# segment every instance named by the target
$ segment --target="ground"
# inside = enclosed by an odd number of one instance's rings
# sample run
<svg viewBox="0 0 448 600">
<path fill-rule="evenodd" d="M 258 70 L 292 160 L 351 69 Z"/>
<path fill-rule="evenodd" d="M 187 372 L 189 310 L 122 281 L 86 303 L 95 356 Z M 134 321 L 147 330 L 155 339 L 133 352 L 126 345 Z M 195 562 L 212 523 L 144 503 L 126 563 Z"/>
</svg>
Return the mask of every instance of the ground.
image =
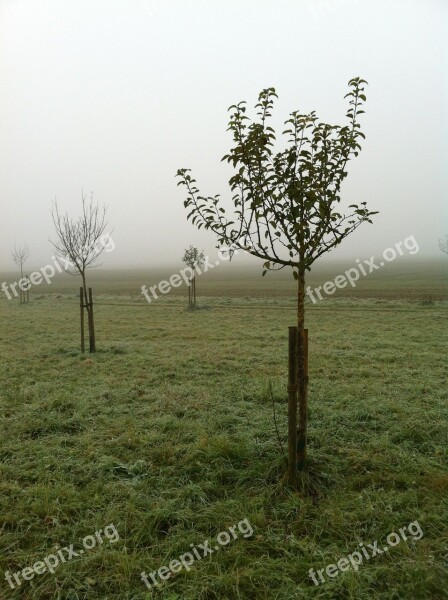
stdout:
<svg viewBox="0 0 448 600">
<path fill-rule="evenodd" d="M 116 600 L 313 599 L 379 600 L 447 598 L 448 535 L 446 503 L 448 489 L 446 408 L 448 395 L 446 362 L 448 325 L 447 278 L 425 269 L 364 282 L 359 288 L 306 307 L 310 342 L 310 379 L 309 468 L 305 493 L 292 492 L 285 483 L 287 328 L 295 323 L 294 289 L 289 280 L 236 274 L 197 280 L 200 310 L 186 311 L 185 288 L 148 305 L 139 294 L 140 285 L 155 279 L 106 272 L 95 276 L 97 354 L 80 354 L 76 281 L 63 279 L 34 291 L 29 305 L 0 300 L 1 341 L 0 555 L 1 598 L 51 600 Z M 141 581 L 141 572 L 152 573 L 208 540 L 214 549 L 218 535 L 245 520 L 246 538 L 237 526 L 230 542 L 150 590 Z M 108 527 L 118 534 L 56 567 L 53 573 L 36 574 L 11 588 L 3 573 L 17 573 L 64 547 L 83 548 L 82 539 Z M 358 565 L 315 585 L 309 575 L 377 541 L 384 550 L 388 535 L 412 524 L 413 535 Z"/>
</svg>

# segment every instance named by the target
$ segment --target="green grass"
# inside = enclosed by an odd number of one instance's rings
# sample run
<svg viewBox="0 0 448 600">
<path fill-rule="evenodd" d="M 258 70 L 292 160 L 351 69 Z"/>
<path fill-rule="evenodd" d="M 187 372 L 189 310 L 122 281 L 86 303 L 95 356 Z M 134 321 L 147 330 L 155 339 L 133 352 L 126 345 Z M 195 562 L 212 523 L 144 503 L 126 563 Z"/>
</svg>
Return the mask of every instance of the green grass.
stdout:
<svg viewBox="0 0 448 600">
<path fill-rule="evenodd" d="M 347 600 L 446 599 L 448 545 L 446 501 L 448 489 L 447 460 L 447 301 L 422 306 L 418 299 L 431 292 L 420 273 L 410 301 L 389 299 L 387 292 L 372 297 L 341 297 L 307 306 L 307 324 L 310 334 L 310 377 L 309 472 L 307 493 L 293 493 L 284 485 L 285 461 L 276 436 L 270 387 L 284 447 L 286 426 L 287 327 L 295 322 L 295 305 L 287 287 L 264 298 L 258 278 L 256 292 L 246 280 L 221 287 L 209 279 L 206 297 L 198 298 L 208 310 L 185 311 L 185 300 L 177 293 L 148 306 L 129 282 L 111 278 L 100 290 L 96 309 L 97 355 L 81 355 L 78 350 L 78 309 L 74 291 L 78 281 L 70 280 L 71 289 L 43 288 L 27 306 L 0 300 L 2 340 L 0 406 L 2 412 L 0 499 L 1 598 L 88 600 L 341 599 Z M 140 580 L 140 571 L 152 572 L 246 517 L 254 528 L 253 537 L 236 539 L 226 547 L 170 578 L 161 589 L 149 592 Z M 80 547 L 81 538 L 114 523 L 121 539 L 113 545 L 107 543 L 12 591 L 4 579 L 4 571 L 17 572 L 54 552 L 54 545 Z M 383 547 L 388 534 L 418 519 L 425 535 L 419 541 L 405 540 L 387 552 L 316 587 L 308 576 L 309 568 L 320 569 L 377 539 Z M 403 284 L 396 281 L 390 288 L 401 291 Z M 446 289 L 442 278 L 435 288 Z"/>
<path fill-rule="evenodd" d="M 347 298 L 367 299 L 371 298 L 420 300 L 429 297 L 433 300 L 448 300 L 448 262 L 446 258 L 426 260 L 415 257 L 403 256 L 358 280 L 355 287 L 349 285 L 337 291 L 326 299 Z M 225 261 L 217 268 L 210 269 L 198 277 L 197 286 L 198 294 L 206 297 L 247 298 L 277 298 L 292 300 L 296 290 L 296 284 L 289 269 L 269 273 L 266 277 L 261 277 L 262 269 L 261 264 L 250 266 L 236 259 L 230 263 Z M 143 284 L 154 285 L 182 269 L 182 263 L 158 268 L 110 270 L 102 269 L 89 271 L 88 280 L 96 294 L 115 296 L 119 295 L 130 300 L 143 300 L 140 289 Z M 357 267 L 355 260 L 318 262 L 307 276 L 307 284 L 313 288 L 333 279 L 348 269 Z M 42 284 L 34 288 L 33 295 L 62 294 L 79 293 L 80 281 L 78 277 L 57 274 L 51 281 L 51 285 Z M 0 281 L 11 283 L 18 280 L 17 272 L 0 273 Z M 184 286 L 170 290 L 170 297 L 184 298 L 186 294 Z M 0 297 L 5 298 L 4 293 L 0 291 Z M 29 274 L 35 269 L 30 267 Z"/>
</svg>

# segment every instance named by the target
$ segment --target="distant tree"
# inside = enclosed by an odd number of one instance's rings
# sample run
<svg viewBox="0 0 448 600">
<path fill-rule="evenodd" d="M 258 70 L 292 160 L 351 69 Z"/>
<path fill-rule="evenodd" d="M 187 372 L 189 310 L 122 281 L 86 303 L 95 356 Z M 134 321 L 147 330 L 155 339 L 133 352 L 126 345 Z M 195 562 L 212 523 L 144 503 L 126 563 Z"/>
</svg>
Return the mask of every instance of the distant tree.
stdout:
<svg viewBox="0 0 448 600">
<path fill-rule="evenodd" d="M 319 122 L 314 111 L 308 114 L 294 111 L 286 122 L 287 147 L 281 151 L 274 153 L 275 131 L 268 123 L 276 95 L 274 87 L 265 89 L 260 93 L 257 108 L 258 121 L 251 121 L 247 115 L 245 101 L 230 107 L 231 114 L 229 128 L 233 135 L 234 146 L 223 159 L 234 167 L 235 173 L 229 180 L 234 208 L 233 214 L 228 218 L 220 195 L 205 197 L 201 195 L 188 169 L 180 169 L 177 173 L 179 184 L 187 188 L 187 198 L 183 205 L 189 209 L 188 218 L 200 228 L 211 229 L 217 236 L 220 244 L 241 248 L 264 261 L 264 276 L 267 271 L 291 267 L 297 283 L 297 361 L 299 425 L 297 435 L 297 452 L 289 455 L 289 481 L 294 486 L 298 485 L 297 470 L 305 467 L 307 439 L 307 390 L 305 344 L 305 275 L 316 259 L 339 244 L 363 222 L 372 222 L 370 218 L 375 213 L 368 210 L 365 202 L 351 205 L 349 214 L 344 214 L 339 207 L 341 200 L 341 185 L 347 174 L 346 167 L 349 160 L 357 156 L 361 148 L 359 140 L 365 137 L 358 122 L 365 98 L 363 79 L 354 78 L 349 81 L 347 124 L 342 126 Z M 294 442 L 297 415 L 290 413 L 289 418 L 289 443 Z"/>
<path fill-rule="evenodd" d="M 192 271 L 192 275 L 188 289 L 189 307 L 194 307 L 196 304 L 196 270 L 201 268 L 205 261 L 205 256 L 203 252 L 199 252 L 197 248 L 191 245 L 185 251 L 182 260 Z"/>
<path fill-rule="evenodd" d="M 29 288 L 30 284 L 28 278 L 25 278 L 23 272 L 23 268 L 26 261 L 28 260 L 30 252 L 27 244 L 22 245 L 15 245 L 12 255 L 13 260 L 20 270 L 20 280 L 19 284 L 20 294 L 20 304 L 24 303 L 29 297 Z"/>
<path fill-rule="evenodd" d="M 101 209 L 93 201 L 93 194 L 87 203 L 86 196 L 82 192 L 82 215 L 74 221 L 67 213 L 61 216 L 56 201 L 53 206 L 52 215 L 57 237 L 56 241 L 51 242 L 55 249 L 57 256 L 65 262 L 65 270 L 69 275 L 81 275 L 84 300 L 84 304 L 87 311 L 89 336 L 89 352 L 96 352 L 93 313 L 93 309 L 89 300 L 86 277 L 87 269 L 97 266 L 95 263 L 105 247 L 101 239 L 107 226 L 106 217 L 106 206 Z"/>
<path fill-rule="evenodd" d="M 448 255 L 448 233 L 444 238 L 440 238 L 439 241 L 439 247 L 440 249 L 443 253 Z"/>
</svg>

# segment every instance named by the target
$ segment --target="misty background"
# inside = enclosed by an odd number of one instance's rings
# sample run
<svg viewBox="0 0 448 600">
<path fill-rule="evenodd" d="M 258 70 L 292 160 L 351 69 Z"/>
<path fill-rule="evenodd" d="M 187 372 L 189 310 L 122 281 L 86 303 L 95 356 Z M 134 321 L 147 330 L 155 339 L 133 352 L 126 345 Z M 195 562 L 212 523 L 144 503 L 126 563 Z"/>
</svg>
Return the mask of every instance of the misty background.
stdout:
<svg viewBox="0 0 448 600">
<path fill-rule="evenodd" d="M 274 85 L 279 96 L 272 118 L 280 147 L 282 124 L 292 110 L 316 111 L 321 120 L 336 124 L 345 122 L 347 81 L 357 75 L 368 81 L 366 112 L 360 120 L 366 136 L 361 154 L 349 164 L 349 174 L 342 189 L 345 203 L 366 201 L 370 210 L 380 210 L 372 225 L 365 224 L 317 264 L 339 259 L 370 257 L 412 234 L 419 243 L 421 258 L 439 257 L 438 238 L 448 233 L 446 80 L 448 4 L 442 0 L 301 0 L 75 0 L 0 0 L 0 200 L 1 206 L 0 271 L 15 271 L 10 253 L 15 243 L 27 242 L 31 252 L 26 271 L 49 264 L 54 253 L 48 239 L 55 237 L 50 211 L 55 197 L 61 210 L 78 217 L 82 191 L 108 207 L 108 223 L 116 248 L 101 258 L 105 268 L 176 266 L 189 243 L 216 257 L 214 233 L 196 230 L 186 219 L 184 188 L 176 188 L 175 172 L 182 167 L 191 168 L 202 194 L 230 196 L 227 183 L 232 171 L 221 159 L 233 142 L 227 128 L 229 106 L 243 99 L 253 108 L 261 89 Z"/>
</svg>

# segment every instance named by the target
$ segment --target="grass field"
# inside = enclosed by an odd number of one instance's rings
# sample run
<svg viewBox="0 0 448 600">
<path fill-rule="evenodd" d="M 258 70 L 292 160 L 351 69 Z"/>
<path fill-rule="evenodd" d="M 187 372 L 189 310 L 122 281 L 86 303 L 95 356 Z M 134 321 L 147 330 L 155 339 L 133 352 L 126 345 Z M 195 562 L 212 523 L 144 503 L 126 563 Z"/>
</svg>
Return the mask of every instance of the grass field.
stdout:
<svg viewBox="0 0 448 600">
<path fill-rule="evenodd" d="M 139 294 L 140 285 L 154 283 L 162 272 L 118 273 L 97 271 L 91 281 L 96 293 L 97 354 L 80 355 L 76 279 L 65 277 L 35 291 L 28 306 L 1 299 L 1 401 L 0 498 L 1 599 L 82 600 L 193 600 L 238 599 L 419 600 L 447 598 L 448 535 L 447 408 L 448 287 L 445 264 L 437 263 L 418 268 L 404 265 L 364 280 L 355 288 L 306 308 L 310 343 L 309 475 L 307 493 L 290 492 L 284 483 L 286 413 L 287 327 L 295 323 L 294 285 L 284 276 L 260 278 L 260 271 L 218 270 L 197 281 L 201 310 L 187 311 L 184 287 L 149 306 Z M 254 535 L 236 539 L 149 591 L 139 575 L 154 571 L 239 522 L 248 518 Z M 81 539 L 111 524 L 115 525 L 119 541 L 99 543 L 92 550 L 11 589 L 3 573 L 21 571 L 62 547 L 82 548 Z M 422 539 L 407 538 L 388 550 L 315 586 L 307 572 L 323 568 L 375 541 L 385 548 L 387 536 L 417 520 L 422 529 Z M 339 273 L 330 268 L 309 282 L 313 285 Z"/>
</svg>

